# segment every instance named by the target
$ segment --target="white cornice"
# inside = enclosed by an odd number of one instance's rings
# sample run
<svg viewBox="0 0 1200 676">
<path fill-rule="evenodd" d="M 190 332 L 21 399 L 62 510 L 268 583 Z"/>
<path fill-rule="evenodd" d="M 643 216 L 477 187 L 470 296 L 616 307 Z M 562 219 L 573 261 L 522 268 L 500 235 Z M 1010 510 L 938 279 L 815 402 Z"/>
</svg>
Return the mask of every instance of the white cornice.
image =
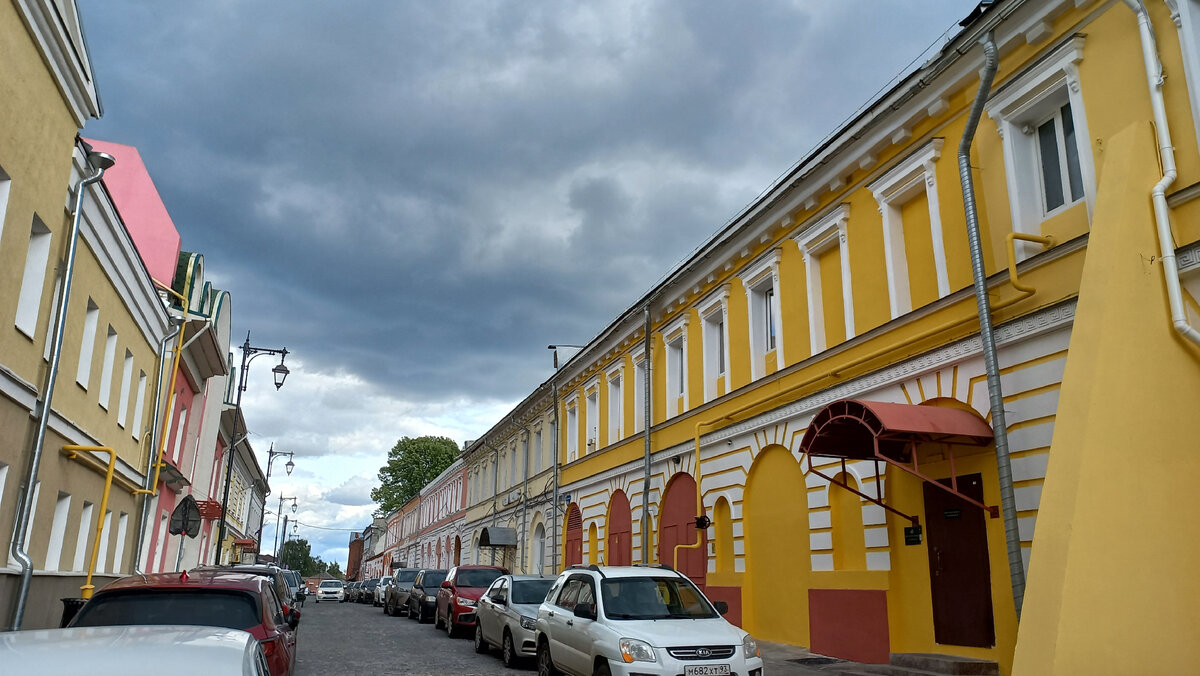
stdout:
<svg viewBox="0 0 1200 676">
<path fill-rule="evenodd" d="M 82 26 L 79 43 L 75 43 L 50 0 L 14 0 L 15 5 L 31 36 L 37 44 L 59 87 L 71 111 L 77 127 L 83 127 L 88 119 L 100 117 L 102 111 L 86 48 L 82 40 Z M 66 0 L 72 11 L 76 11 L 73 0 Z"/>
</svg>

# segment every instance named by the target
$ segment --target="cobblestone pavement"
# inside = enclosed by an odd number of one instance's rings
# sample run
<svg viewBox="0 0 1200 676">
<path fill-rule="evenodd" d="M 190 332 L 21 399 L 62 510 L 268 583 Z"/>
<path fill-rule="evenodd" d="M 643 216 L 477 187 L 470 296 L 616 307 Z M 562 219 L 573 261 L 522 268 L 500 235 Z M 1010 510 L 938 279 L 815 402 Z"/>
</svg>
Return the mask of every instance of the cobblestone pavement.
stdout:
<svg viewBox="0 0 1200 676">
<path fill-rule="evenodd" d="M 410 674 L 536 676 L 532 660 L 520 671 L 507 670 L 497 654 L 479 655 L 474 652 L 471 640 L 466 638 L 448 638 L 444 630 L 435 630 L 432 623 L 420 624 L 405 617 L 391 617 L 369 604 L 323 602 L 318 604 L 310 600 L 301 609 L 302 617 L 298 630 L 298 649 L 297 676 L 320 676 Z"/>
</svg>

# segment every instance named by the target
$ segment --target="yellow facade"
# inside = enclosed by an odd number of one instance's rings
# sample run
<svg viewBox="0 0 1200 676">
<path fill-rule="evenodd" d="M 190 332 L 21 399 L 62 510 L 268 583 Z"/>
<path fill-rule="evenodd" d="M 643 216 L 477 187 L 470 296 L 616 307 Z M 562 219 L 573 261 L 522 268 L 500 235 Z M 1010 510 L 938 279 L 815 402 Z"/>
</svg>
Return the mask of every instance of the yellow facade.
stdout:
<svg viewBox="0 0 1200 676">
<path fill-rule="evenodd" d="M 607 328 L 554 376 L 564 398 L 559 442 L 562 489 L 582 518 L 575 532 L 564 522 L 563 541 L 582 540 L 583 561 L 601 561 L 615 495 L 629 496 L 634 558 L 677 562 L 662 543 L 693 542 L 698 532 L 675 529 L 689 498 L 675 493 L 680 475 L 696 477 L 703 512 L 711 518 L 701 569 L 685 569 L 715 597 L 733 601 L 735 621 L 762 639 L 843 650 L 827 628 L 847 618 L 836 606 L 863 608 L 864 640 L 892 653 L 944 653 L 997 661 L 1002 673 L 1162 673 L 1188 670 L 1196 661 L 1195 591 L 1188 589 L 1192 519 L 1167 501 L 1184 499 L 1192 446 L 1181 423 L 1200 402 L 1194 383 L 1200 351 L 1176 335 L 1169 321 L 1149 195 L 1159 176 L 1149 90 L 1136 17 L 1124 3 L 999 3 L 970 26 L 923 70 L 910 98 L 904 81 L 732 222 L 729 228 Z M 960 409 L 991 423 L 956 154 L 978 84 L 983 51 L 973 41 L 987 23 L 1000 46 L 1000 66 L 971 149 L 983 250 L 1000 360 L 1020 549 L 1029 581 L 1019 630 L 1002 521 L 979 510 L 984 582 L 971 589 L 991 615 L 984 639 L 948 639 L 930 540 L 906 545 L 907 520 L 820 477 L 814 469 L 927 524 L 938 521 L 936 480 L 977 477 L 984 505 L 1001 504 L 995 450 L 915 445 L 924 479 L 890 465 L 876 477 L 874 463 L 804 457 L 799 448 L 813 417 L 829 403 L 849 398 Z M 1185 290 L 1200 289 L 1200 200 L 1193 199 L 1200 172 L 1194 92 L 1183 62 L 1196 63 L 1167 4 L 1148 8 L 1167 80 L 1163 96 L 1179 169 L 1171 204 L 1176 247 L 1196 262 L 1182 266 Z M 641 312 L 651 310 L 651 456 L 636 423 L 635 366 L 646 347 Z M 620 439 L 605 432 L 611 408 L 605 383 L 616 372 L 624 384 Z M 724 319 L 725 371 L 716 373 L 707 326 L 717 315 Z M 589 448 L 588 396 L 597 395 L 601 433 Z M 1016 242 L 1010 255 L 1008 235 L 1052 236 L 1050 245 Z M 1051 181 L 1048 143 L 1058 143 L 1060 186 Z M 649 532 L 642 533 L 642 493 L 650 495 Z M 1200 306 L 1187 294 L 1194 319 Z"/>
</svg>

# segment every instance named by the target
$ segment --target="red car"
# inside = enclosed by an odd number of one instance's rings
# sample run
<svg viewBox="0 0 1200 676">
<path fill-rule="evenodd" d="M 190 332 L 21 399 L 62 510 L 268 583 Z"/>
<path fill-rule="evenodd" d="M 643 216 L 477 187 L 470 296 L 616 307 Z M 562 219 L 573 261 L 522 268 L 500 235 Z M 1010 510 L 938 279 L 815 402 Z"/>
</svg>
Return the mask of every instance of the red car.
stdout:
<svg viewBox="0 0 1200 676">
<path fill-rule="evenodd" d="M 267 658 L 272 676 L 284 676 L 293 673 L 296 659 L 296 629 L 301 613 L 278 597 L 271 579 L 257 575 L 212 568 L 180 573 L 163 573 L 131 576 L 120 579 L 103 588 L 81 608 L 69 626 L 78 627 L 130 625 L 190 625 L 222 627 L 247 631 L 259 641 Z"/>
<path fill-rule="evenodd" d="M 497 578 L 508 573 L 505 568 L 493 566 L 473 565 L 461 565 L 451 569 L 442 583 L 437 595 L 435 618 L 435 628 L 445 628 L 449 637 L 453 637 L 461 628 L 476 626 L 476 606 L 480 597 Z"/>
</svg>

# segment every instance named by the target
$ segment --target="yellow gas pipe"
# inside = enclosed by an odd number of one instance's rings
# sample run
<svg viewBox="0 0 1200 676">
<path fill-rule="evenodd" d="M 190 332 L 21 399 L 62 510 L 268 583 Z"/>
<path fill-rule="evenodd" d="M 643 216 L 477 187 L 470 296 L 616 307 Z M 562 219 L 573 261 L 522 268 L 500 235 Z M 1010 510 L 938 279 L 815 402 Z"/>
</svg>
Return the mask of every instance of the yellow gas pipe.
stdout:
<svg viewBox="0 0 1200 676">
<path fill-rule="evenodd" d="M 92 597 L 94 590 L 92 579 L 95 569 L 99 546 L 104 530 L 104 515 L 107 509 L 108 501 L 113 480 L 116 460 L 116 452 L 110 447 L 97 446 L 66 445 L 61 448 L 66 452 L 68 458 L 77 459 L 81 451 L 88 451 L 96 453 L 107 453 L 109 457 L 104 486 L 97 519 L 96 536 L 92 544 L 85 583 L 80 589 L 81 598 L 88 599 Z"/>
<path fill-rule="evenodd" d="M 154 468 L 154 478 L 150 489 L 138 489 L 131 491 L 131 495 L 142 495 L 155 496 L 161 469 L 163 462 L 162 458 L 165 448 L 168 432 L 165 428 L 172 409 L 175 396 L 174 385 L 177 377 L 179 360 L 185 333 L 183 325 L 181 325 L 174 353 L 169 384 L 169 394 L 163 414 L 162 429 L 160 434 L 159 447 L 155 455 Z M 190 300 L 157 280 L 152 280 L 155 285 L 164 291 L 178 299 L 182 303 L 183 322 L 186 324 Z"/>
<path fill-rule="evenodd" d="M 894 346 L 877 350 L 857 358 L 842 366 L 839 370 L 819 374 L 788 387 L 781 391 L 768 394 L 719 417 L 695 423 L 694 439 L 697 515 L 704 515 L 700 473 L 701 451 L 700 439 L 702 428 L 713 425 L 773 401 L 783 396 L 881 356 L 895 351 Z M 1027 241 L 1041 244 L 1046 249 L 1056 243 L 1053 237 L 1011 232 L 1006 237 L 1008 261 L 1009 282 L 1012 287 L 1021 292 L 1019 296 L 992 305 L 993 312 L 1010 306 L 1027 298 L 1035 293 L 1036 289 L 1020 282 L 1016 266 L 1015 240 Z M 908 343 L 912 344 L 977 319 L 974 315 L 928 329 L 909 339 Z M 674 549 L 674 567 L 678 569 L 679 549 L 699 549 L 703 541 L 698 535 L 694 544 L 677 544 Z"/>
</svg>

